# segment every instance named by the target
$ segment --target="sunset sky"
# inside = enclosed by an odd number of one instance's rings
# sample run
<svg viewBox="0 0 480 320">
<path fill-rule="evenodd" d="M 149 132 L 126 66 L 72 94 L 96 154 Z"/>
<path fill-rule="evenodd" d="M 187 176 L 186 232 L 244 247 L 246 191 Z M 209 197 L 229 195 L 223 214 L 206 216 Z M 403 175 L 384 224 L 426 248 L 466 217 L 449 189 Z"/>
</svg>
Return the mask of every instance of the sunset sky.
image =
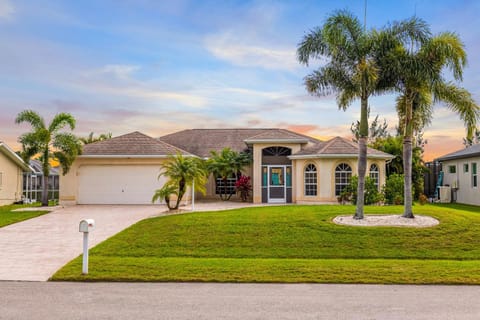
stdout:
<svg viewBox="0 0 480 320">
<path fill-rule="evenodd" d="M 307 95 L 302 78 L 312 70 L 296 62 L 296 48 L 305 33 L 324 22 L 326 16 L 337 9 L 349 9 L 363 21 L 364 0 L 268 1 L 155 1 L 141 0 L 121 1 L 44 1 L 0 0 L 0 139 L 18 150 L 17 136 L 29 129 L 28 125 L 15 125 L 14 118 L 23 109 L 35 109 L 49 121 L 57 112 L 70 112 L 77 120 L 76 134 L 82 136 L 92 131 L 96 134 L 110 132 L 115 136 L 138 130 L 154 137 L 188 128 L 259 127 L 281 127 L 321 138 L 336 136 L 350 137 L 350 124 L 359 118 L 359 101 L 353 103 L 346 112 L 338 110 L 334 96 L 318 98 Z M 462 85 L 472 92 L 476 101 L 480 101 L 480 1 L 453 1 L 425 0 L 379 1 L 367 0 L 367 27 L 380 27 L 389 22 L 408 18 L 415 14 L 429 23 L 433 32 L 455 31 L 465 44 L 468 60 Z M 460 149 L 465 131 L 457 117 L 441 105 L 437 104 L 432 125 L 425 130 L 426 160 Z M 395 111 L 395 94 L 371 99 L 371 119 L 378 114 L 387 120 L 392 131 L 397 123 Z"/>
</svg>

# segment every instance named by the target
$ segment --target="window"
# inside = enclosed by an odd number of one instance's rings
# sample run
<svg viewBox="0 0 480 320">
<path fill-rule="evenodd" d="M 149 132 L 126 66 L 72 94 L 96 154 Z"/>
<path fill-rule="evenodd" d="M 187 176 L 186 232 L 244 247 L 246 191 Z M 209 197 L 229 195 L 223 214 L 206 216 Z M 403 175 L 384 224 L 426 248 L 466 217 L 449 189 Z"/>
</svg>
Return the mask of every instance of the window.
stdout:
<svg viewBox="0 0 480 320">
<path fill-rule="evenodd" d="M 472 181 L 472 187 L 476 188 L 478 186 L 477 169 L 477 163 L 472 163 L 471 165 L 472 171 L 471 169 Z"/>
<path fill-rule="evenodd" d="M 370 177 L 374 182 L 378 190 L 379 186 L 379 169 L 377 165 L 376 164 L 372 164 L 370 167 L 370 171 L 369 175 Z"/>
<path fill-rule="evenodd" d="M 304 182 L 305 186 L 304 190 L 305 196 L 316 196 L 317 194 L 317 171 L 316 166 L 312 164 L 308 164 L 304 172 Z"/>
<path fill-rule="evenodd" d="M 467 163 L 463 164 L 463 171 L 464 173 L 468 173 L 469 169 L 469 165 L 470 164 Z"/>
<path fill-rule="evenodd" d="M 450 165 L 449 167 L 448 165 L 448 170 L 450 174 L 455 174 L 456 172 L 456 166 L 454 165 Z"/>
<path fill-rule="evenodd" d="M 349 165 L 345 163 L 341 163 L 336 167 L 335 172 L 335 196 L 339 196 L 340 194 L 343 190 L 350 182 L 352 174 L 352 170 L 350 166 Z"/>
<path fill-rule="evenodd" d="M 235 194 L 236 192 L 235 188 L 236 178 L 229 178 L 225 181 L 221 178 L 217 178 L 216 183 L 216 194 Z"/>
</svg>

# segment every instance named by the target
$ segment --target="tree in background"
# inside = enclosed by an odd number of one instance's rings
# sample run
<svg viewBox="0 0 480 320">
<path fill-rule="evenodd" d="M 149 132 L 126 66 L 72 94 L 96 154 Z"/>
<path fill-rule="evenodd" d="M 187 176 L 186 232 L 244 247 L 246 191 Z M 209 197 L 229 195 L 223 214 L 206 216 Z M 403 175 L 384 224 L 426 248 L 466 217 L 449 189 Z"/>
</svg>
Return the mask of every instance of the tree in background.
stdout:
<svg viewBox="0 0 480 320">
<path fill-rule="evenodd" d="M 337 96 L 337 103 L 339 108 L 345 110 L 356 99 L 360 99 L 360 115 L 358 141 L 359 146 L 358 163 L 358 198 L 354 219 L 363 219 L 364 211 L 364 194 L 367 159 L 368 117 L 368 100 L 370 96 L 385 91 L 392 83 L 381 78 L 383 74 L 379 68 L 385 59 L 399 44 L 408 40 L 416 41 L 425 39 L 425 30 L 423 21 L 413 18 L 407 21 L 393 24 L 379 31 L 375 30 L 366 30 L 357 18 L 347 11 L 338 11 L 329 16 L 323 26 L 313 30 L 305 36 L 297 49 L 297 56 L 300 63 L 308 66 L 311 59 L 327 59 L 326 63 L 305 78 L 305 86 L 310 93 L 317 95 L 323 95 L 335 92 Z"/>
<path fill-rule="evenodd" d="M 48 185 L 51 165 L 50 160 L 58 161 L 62 168 L 62 174 L 65 175 L 69 170 L 77 155 L 81 154 L 81 144 L 78 138 L 71 133 L 62 131 L 65 127 L 69 127 L 70 130 L 74 130 L 76 122 L 72 115 L 65 113 L 60 113 L 55 116 L 47 127 L 44 120 L 39 114 L 32 110 L 26 110 L 19 113 L 14 122 L 18 124 L 25 122 L 29 123 L 32 127 L 32 131 L 22 134 L 18 140 L 22 146 L 22 158 L 27 164 L 33 156 L 38 155 L 42 165 L 43 180 L 42 193 L 42 199 L 41 201 L 43 206 L 48 206 Z"/>
<path fill-rule="evenodd" d="M 84 145 L 94 143 L 100 141 L 102 141 L 107 140 L 112 138 L 112 133 L 101 134 L 97 137 L 94 137 L 94 132 L 90 132 L 90 134 L 86 137 L 81 137 L 79 138 L 80 140 Z"/>
<path fill-rule="evenodd" d="M 234 177 L 236 181 L 240 178 L 242 170 L 252 162 L 252 158 L 250 154 L 243 152 L 237 152 L 229 148 L 224 148 L 221 152 L 211 151 L 211 156 L 207 161 L 207 168 L 209 172 L 213 174 L 217 185 L 219 178 L 222 182 L 222 187 L 218 189 L 220 192 L 219 196 L 224 201 L 229 200 L 233 194 L 231 188 L 228 188 L 228 179 Z"/>
</svg>

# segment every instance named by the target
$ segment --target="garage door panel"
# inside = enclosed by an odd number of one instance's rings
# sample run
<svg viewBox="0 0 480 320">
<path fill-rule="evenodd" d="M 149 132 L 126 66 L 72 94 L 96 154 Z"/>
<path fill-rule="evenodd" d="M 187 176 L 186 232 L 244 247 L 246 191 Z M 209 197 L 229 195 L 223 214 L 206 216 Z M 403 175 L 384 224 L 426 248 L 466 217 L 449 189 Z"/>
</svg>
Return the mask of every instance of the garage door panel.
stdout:
<svg viewBox="0 0 480 320">
<path fill-rule="evenodd" d="M 78 204 L 150 204 L 154 191 L 162 187 L 165 181 L 165 178 L 158 179 L 159 169 L 159 165 L 119 165 L 97 166 L 92 165 L 80 167 L 78 174 Z"/>
</svg>

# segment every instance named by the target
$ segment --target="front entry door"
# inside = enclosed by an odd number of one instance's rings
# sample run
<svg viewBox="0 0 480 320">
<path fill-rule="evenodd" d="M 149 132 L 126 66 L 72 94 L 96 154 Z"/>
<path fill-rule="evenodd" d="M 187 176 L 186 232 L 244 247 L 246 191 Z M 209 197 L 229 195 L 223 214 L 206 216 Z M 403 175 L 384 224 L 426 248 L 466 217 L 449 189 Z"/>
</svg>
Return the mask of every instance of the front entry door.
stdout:
<svg viewBox="0 0 480 320">
<path fill-rule="evenodd" d="M 285 166 L 269 166 L 269 176 L 268 183 L 269 181 L 268 190 L 268 203 L 286 203 L 286 196 L 285 173 Z"/>
</svg>

